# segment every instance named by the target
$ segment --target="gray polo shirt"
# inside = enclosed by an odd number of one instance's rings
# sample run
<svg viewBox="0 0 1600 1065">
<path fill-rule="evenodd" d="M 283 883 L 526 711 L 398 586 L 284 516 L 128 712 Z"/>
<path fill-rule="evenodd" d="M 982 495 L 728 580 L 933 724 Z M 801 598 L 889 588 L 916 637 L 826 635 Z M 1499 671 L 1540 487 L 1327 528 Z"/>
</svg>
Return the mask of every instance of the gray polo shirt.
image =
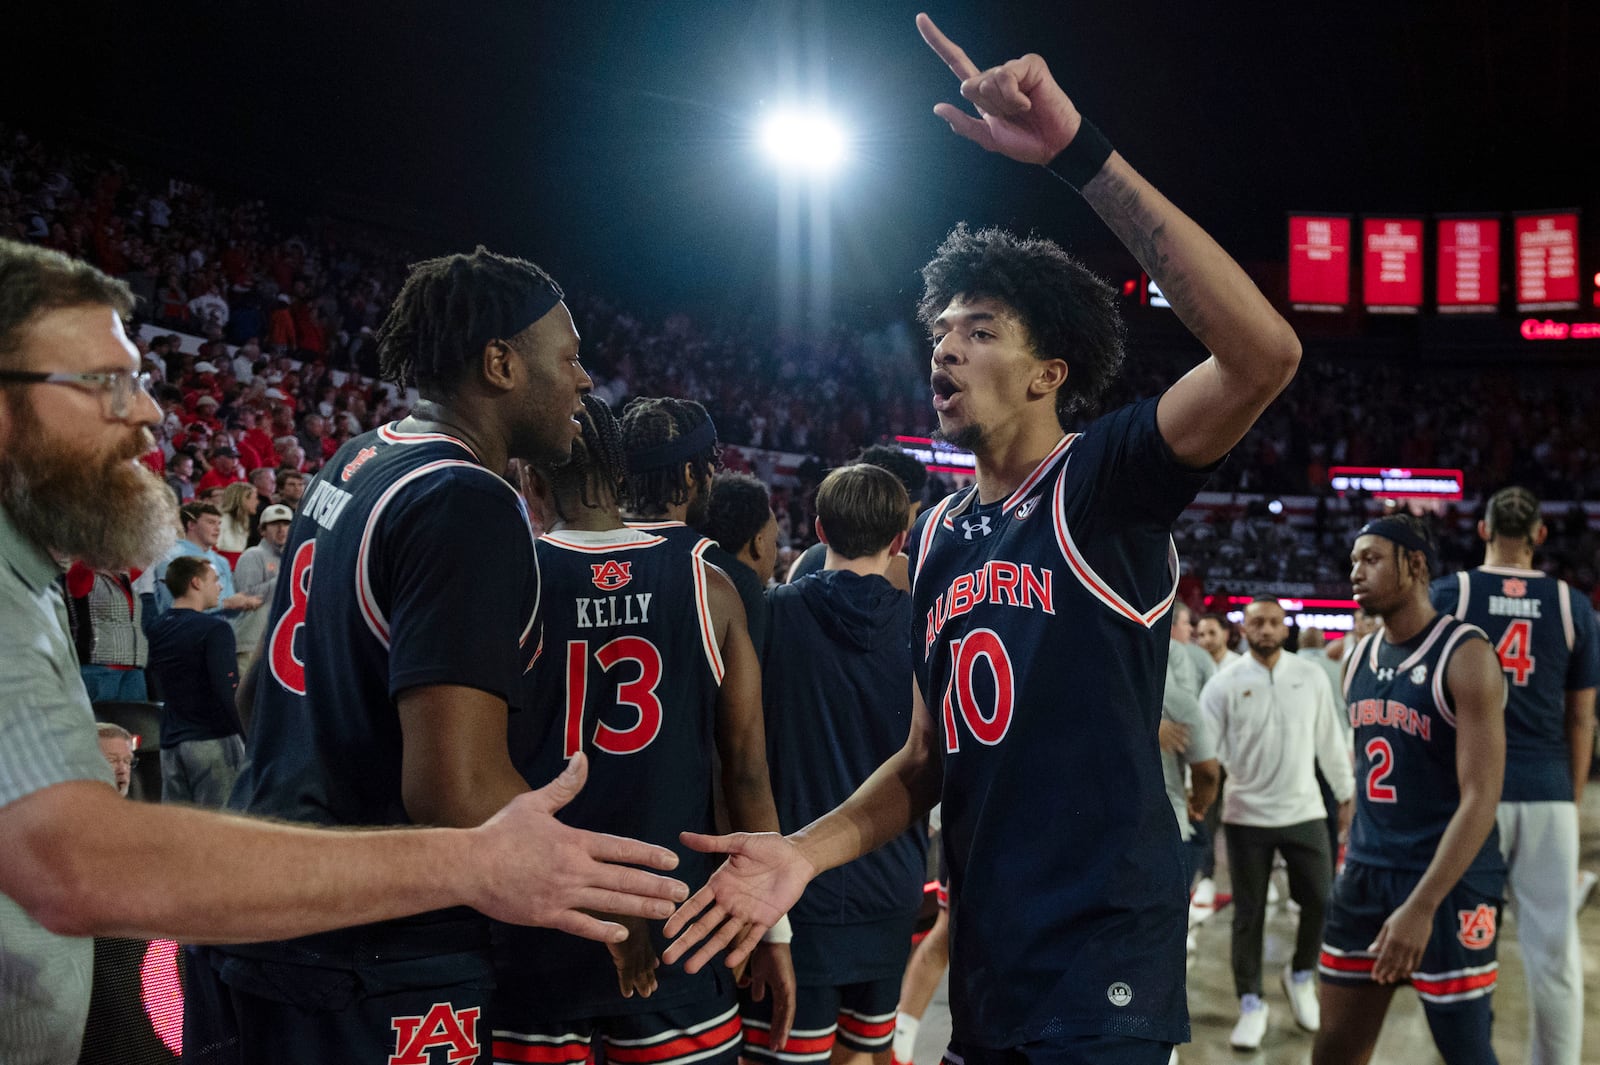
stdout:
<svg viewBox="0 0 1600 1065">
<path fill-rule="evenodd" d="M 50 555 L 20 535 L 5 508 L 0 505 L 0 819 L 12 803 L 46 787 L 73 780 L 114 781 L 109 767 L 99 749 L 94 719 L 67 626 L 64 600 L 54 581 L 62 572 Z M 72 1065 L 78 1058 L 90 997 L 93 956 L 93 939 L 64 937 L 48 932 L 8 897 L 0 893 L 0 1061 L 10 1065 Z"/>
</svg>

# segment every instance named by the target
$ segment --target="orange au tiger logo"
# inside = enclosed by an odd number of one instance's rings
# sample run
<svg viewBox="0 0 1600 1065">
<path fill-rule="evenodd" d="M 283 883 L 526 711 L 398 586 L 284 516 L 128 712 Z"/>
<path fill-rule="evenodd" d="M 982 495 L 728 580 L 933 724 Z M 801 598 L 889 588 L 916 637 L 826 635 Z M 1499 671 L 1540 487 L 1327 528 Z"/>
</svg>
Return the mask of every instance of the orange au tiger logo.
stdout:
<svg viewBox="0 0 1600 1065">
<path fill-rule="evenodd" d="M 1486 904 L 1481 904 L 1471 911 L 1462 910 L 1457 913 L 1459 924 L 1458 939 L 1463 946 L 1472 950 L 1481 950 L 1493 943 L 1496 932 L 1496 914 L 1494 909 Z"/>
<path fill-rule="evenodd" d="M 1527 584 L 1525 580 L 1518 578 L 1505 578 L 1502 583 L 1502 592 L 1506 597 L 1515 598 L 1521 598 L 1525 596 L 1527 591 Z"/>
</svg>

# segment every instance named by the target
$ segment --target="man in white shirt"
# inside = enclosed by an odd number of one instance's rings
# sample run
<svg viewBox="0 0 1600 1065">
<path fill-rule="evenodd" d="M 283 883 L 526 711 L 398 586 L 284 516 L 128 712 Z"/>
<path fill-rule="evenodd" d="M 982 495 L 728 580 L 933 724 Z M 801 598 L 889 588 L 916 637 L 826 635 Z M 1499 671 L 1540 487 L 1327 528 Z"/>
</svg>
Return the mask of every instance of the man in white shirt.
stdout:
<svg viewBox="0 0 1600 1065">
<path fill-rule="evenodd" d="M 1317 666 L 1282 650 L 1288 634 L 1284 610 L 1274 597 L 1259 597 L 1246 608 L 1244 630 L 1250 654 L 1206 683 L 1200 706 L 1217 728 L 1219 757 L 1229 776 L 1222 814 L 1233 890 L 1232 966 L 1242 1012 L 1229 1041 L 1236 1049 L 1256 1049 L 1264 1035 L 1269 1010 L 1261 998 L 1262 939 L 1268 884 L 1275 852 L 1287 865 L 1290 895 L 1301 908 L 1294 956 L 1281 977 L 1297 1024 L 1315 1032 L 1321 1023 L 1312 975 L 1317 960 L 1324 910 L 1334 871 L 1323 802 L 1315 774 L 1319 765 L 1340 805 L 1340 830 L 1346 829 L 1353 809 L 1354 781 L 1349 748 L 1326 677 Z"/>
</svg>

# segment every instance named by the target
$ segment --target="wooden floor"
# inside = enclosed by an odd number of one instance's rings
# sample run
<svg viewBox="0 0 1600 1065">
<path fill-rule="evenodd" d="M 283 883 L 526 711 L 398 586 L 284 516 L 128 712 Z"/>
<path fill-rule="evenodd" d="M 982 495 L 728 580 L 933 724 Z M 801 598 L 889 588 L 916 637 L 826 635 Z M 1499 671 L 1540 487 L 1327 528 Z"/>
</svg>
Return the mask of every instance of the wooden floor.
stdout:
<svg viewBox="0 0 1600 1065">
<path fill-rule="evenodd" d="M 1187 1065 L 1306 1065 L 1310 1060 L 1311 1036 L 1294 1026 L 1288 1003 L 1275 977 L 1292 952 L 1296 918 L 1280 905 L 1269 914 L 1263 971 L 1271 1014 L 1268 1033 L 1259 1052 L 1243 1053 L 1230 1049 L 1227 1038 L 1238 1016 L 1229 963 L 1231 912 L 1226 906 L 1196 930 L 1197 946 L 1189 972 L 1189 1002 L 1193 1042 L 1179 1048 L 1180 1061 Z M 1516 934 L 1515 907 L 1508 909 L 1498 955 L 1502 967 L 1494 999 L 1494 1047 L 1503 1065 L 1526 1061 L 1527 993 Z M 1440 1061 L 1415 994 L 1404 988 L 1395 994 L 1373 1061 L 1377 1065 L 1435 1065 Z M 1579 933 L 1584 945 L 1585 1033 L 1583 1063 L 1600 1065 L 1600 891 L 1596 891 L 1580 917 Z M 942 984 L 920 1027 L 915 1054 L 916 1065 L 937 1065 L 949 1036 L 947 988 Z M 1588 786 L 1580 818 L 1582 868 L 1600 872 L 1600 781 Z M 1218 890 L 1228 891 L 1225 854 L 1219 846 Z"/>
</svg>

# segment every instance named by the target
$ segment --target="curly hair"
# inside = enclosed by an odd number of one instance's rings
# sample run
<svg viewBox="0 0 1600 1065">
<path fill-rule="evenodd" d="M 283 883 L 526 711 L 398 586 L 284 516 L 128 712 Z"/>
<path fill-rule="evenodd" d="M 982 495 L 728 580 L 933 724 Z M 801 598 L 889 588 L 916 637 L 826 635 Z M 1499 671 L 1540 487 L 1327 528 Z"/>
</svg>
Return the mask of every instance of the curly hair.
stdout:
<svg viewBox="0 0 1600 1065">
<path fill-rule="evenodd" d="M 723 472 L 715 475 L 712 481 L 707 519 L 699 531 L 716 542 L 731 554 L 736 554 L 756 537 L 772 517 L 769 490 L 763 482 L 748 473 Z"/>
<path fill-rule="evenodd" d="M 1117 375 L 1124 357 L 1126 327 L 1115 303 L 1115 289 L 1052 241 L 1034 235 L 1024 238 L 995 227 L 971 231 L 963 222 L 952 229 L 923 270 L 924 292 L 918 306 L 918 319 L 929 328 L 955 297 L 998 299 L 1014 311 L 1023 324 L 1037 358 L 1066 360 L 1071 370 L 1067 381 L 1056 395 L 1056 414 L 1065 429 L 1073 413 L 1094 410 Z"/>
<path fill-rule="evenodd" d="M 557 512 L 563 520 L 571 520 L 561 502 L 576 498 L 584 507 L 597 508 L 606 502 L 608 493 L 611 500 L 621 499 L 627 476 L 626 457 L 621 427 L 608 404 L 601 398 L 586 393 L 582 398 L 584 410 L 579 420 L 582 430 L 579 438 L 574 444 L 570 461 L 557 466 L 540 465 L 535 469 L 551 488 Z"/>
<path fill-rule="evenodd" d="M 560 287 L 540 266 L 526 260 L 492 253 L 480 244 L 472 254 L 456 254 L 415 263 L 376 335 L 381 377 L 403 386 L 415 383 L 423 392 L 448 397 L 454 394 L 468 366 L 475 364 L 484 347 L 494 339 L 507 339 L 533 323 L 521 320 L 531 291 L 545 290 L 559 300 L 564 296 Z"/>
<path fill-rule="evenodd" d="M 626 404 L 622 412 L 621 425 L 625 450 L 631 454 L 662 445 L 711 421 L 710 415 L 699 402 L 671 397 L 637 397 Z M 631 471 L 624 487 L 624 505 L 637 516 L 660 516 L 670 507 L 688 502 L 690 488 L 681 475 L 683 463 L 677 462 L 662 467 Z M 689 464 L 692 483 L 703 483 L 711 478 L 718 465 L 720 449 L 714 442 L 708 449 L 682 460 Z"/>
</svg>

